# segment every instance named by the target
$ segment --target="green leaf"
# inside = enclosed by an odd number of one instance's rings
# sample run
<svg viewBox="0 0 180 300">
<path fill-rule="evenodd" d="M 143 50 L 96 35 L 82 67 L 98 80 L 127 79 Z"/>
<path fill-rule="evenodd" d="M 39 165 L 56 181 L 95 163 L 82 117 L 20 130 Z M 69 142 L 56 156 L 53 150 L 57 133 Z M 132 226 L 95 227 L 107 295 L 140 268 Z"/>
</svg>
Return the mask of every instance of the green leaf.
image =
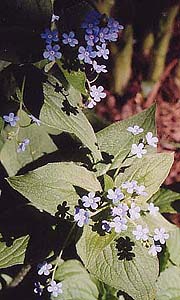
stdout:
<svg viewBox="0 0 180 300">
<path fill-rule="evenodd" d="M 167 189 L 161 189 L 155 194 L 154 194 L 150 200 L 150 201 L 154 203 L 154 205 L 159 207 L 161 213 L 164 213 L 166 212 L 173 213 L 177 211 L 170 205 L 175 201 L 178 200 L 180 200 L 180 193 L 177 193 Z"/>
<path fill-rule="evenodd" d="M 123 234 L 121 236 L 129 236 L 132 241 L 134 241 L 135 245 L 132 250 L 135 256 L 132 261 L 120 260 L 118 259 L 115 238 L 120 237 L 113 233 L 101 236 L 91 230 L 91 229 L 88 225 L 84 230 L 83 234 L 77 245 L 77 249 L 78 253 L 89 272 L 93 274 L 97 279 L 114 288 L 125 292 L 133 298 L 140 300 L 152 300 L 155 296 L 155 284 L 158 274 L 158 260 L 149 255 L 147 249 L 141 245 L 141 243 L 134 240 L 132 233 L 132 228 L 130 228 Z"/>
<path fill-rule="evenodd" d="M 173 154 L 163 153 L 156 153 L 158 154 L 147 155 L 137 160 L 128 168 L 123 172 L 125 173 L 120 173 L 117 177 L 115 181 L 115 186 L 120 187 L 122 183 L 126 181 L 137 180 L 138 184 L 140 185 L 144 185 L 147 193 L 147 196 L 138 196 L 137 198 L 140 203 L 143 203 L 147 201 L 152 195 L 156 193 L 162 183 L 163 183 L 167 176 L 173 163 L 173 158 L 174 158 Z"/>
<path fill-rule="evenodd" d="M 170 256 L 170 258 L 171 262 L 175 264 L 180 267 L 180 229 L 176 227 L 171 233 L 170 231 L 170 236 L 166 243 Z"/>
<path fill-rule="evenodd" d="M 38 126 L 35 124 L 28 126 L 30 124 L 30 120 L 26 113 L 22 111 L 19 115 L 20 119 L 20 125 L 26 127 L 18 127 L 18 125 L 14 127 L 7 126 L 4 132 L 4 136 L 10 137 L 11 138 L 6 140 L 1 150 L 0 155 L 0 160 L 10 176 L 15 175 L 21 168 L 35 160 L 44 155 L 44 153 L 49 153 L 54 152 L 57 148 L 51 139 L 42 126 Z M 24 138 L 27 138 L 31 141 L 24 152 L 17 153 L 17 149 L 18 145 Z"/>
<path fill-rule="evenodd" d="M 81 70 L 75 71 L 70 71 L 70 72 L 66 69 L 64 69 L 62 64 L 60 60 L 57 60 L 57 64 L 65 77 L 69 83 L 71 85 L 82 94 L 87 95 L 87 91 L 85 85 L 86 81 L 86 77 L 85 72 L 79 71 Z"/>
<path fill-rule="evenodd" d="M 90 275 L 89 274 L 80 262 L 76 260 L 69 260 L 59 265 L 59 266 L 55 274 L 55 280 L 61 281 L 62 283 L 62 287 L 63 293 L 56 298 L 58 300 L 97 300 L 99 295 L 98 290 L 95 284 L 91 279 Z"/>
<path fill-rule="evenodd" d="M 4 126 L 4 122 L 2 118 L 0 116 L 0 134 Z"/>
<path fill-rule="evenodd" d="M 101 155 L 97 145 L 96 137 L 91 125 L 81 110 L 77 105 L 81 98 L 81 94 L 71 87 L 68 91 L 62 92 L 55 92 L 55 85 L 62 87 L 61 83 L 54 78 L 54 80 L 51 76 L 51 83 L 44 83 L 44 104 L 41 111 L 41 119 L 44 124 L 52 129 L 59 131 L 59 132 L 64 131 L 75 135 L 85 146 L 91 150 L 93 155 L 96 160 L 101 160 Z M 67 96 L 64 94 L 66 92 Z"/>
<path fill-rule="evenodd" d="M 104 178 L 104 190 L 106 193 L 109 189 L 113 189 L 114 187 L 114 181 L 113 180 L 109 175 L 105 174 L 103 178 Z"/>
<path fill-rule="evenodd" d="M 177 266 L 172 266 L 161 273 L 159 279 L 158 277 L 157 286 L 157 293 L 156 300 L 179 300 L 180 298 L 180 268 L 176 267 Z"/>
<path fill-rule="evenodd" d="M 101 190 L 101 186 L 94 173 L 89 171 L 85 168 L 77 165 L 73 163 L 52 163 L 37 169 L 25 175 L 8 178 L 8 181 L 12 187 L 23 195 L 28 199 L 38 208 L 46 211 L 54 215 L 57 211 L 57 206 L 63 202 L 63 201 L 67 201 L 68 205 L 73 209 L 77 203 L 79 196 L 76 191 L 76 187 L 80 187 L 88 191 L 97 191 Z"/>
<path fill-rule="evenodd" d="M 102 164 L 97 164 L 97 172 L 99 176 L 105 173 L 109 170 L 117 168 L 121 165 L 123 161 L 127 156 L 131 149 L 132 143 L 139 143 L 139 140 L 143 138 L 148 131 L 155 133 L 155 104 L 148 109 L 128 119 L 123 121 L 117 122 L 109 126 L 97 133 L 97 137 L 98 143 L 100 150 L 106 154 L 112 162 L 106 162 Z M 138 125 L 144 129 L 144 132 L 135 136 L 127 131 L 128 126 Z M 137 162 L 137 159 L 133 157 L 134 158 L 128 159 L 128 165 L 135 159 Z M 152 147 L 148 147 L 148 152 L 156 150 Z M 113 156 L 112 160 L 110 156 Z"/>
<path fill-rule="evenodd" d="M 9 247 L 6 246 L 5 242 L 0 242 L 0 268 L 5 268 L 9 267 L 13 265 L 21 264 L 24 262 L 25 254 L 29 239 L 29 236 L 24 236 L 26 237 L 21 237 L 15 240 L 14 240 L 13 244 Z"/>
</svg>

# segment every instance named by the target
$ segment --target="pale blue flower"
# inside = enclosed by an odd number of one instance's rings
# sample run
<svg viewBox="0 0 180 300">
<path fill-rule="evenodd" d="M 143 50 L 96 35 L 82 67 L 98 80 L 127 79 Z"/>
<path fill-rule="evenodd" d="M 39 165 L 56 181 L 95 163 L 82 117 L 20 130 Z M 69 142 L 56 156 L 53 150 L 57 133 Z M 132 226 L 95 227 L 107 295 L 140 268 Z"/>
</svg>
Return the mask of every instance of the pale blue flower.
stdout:
<svg viewBox="0 0 180 300">
<path fill-rule="evenodd" d="M 150 255 L 154 256 L 158 255 L 156 254 L 162 251 L 162 247 L 159 245 L 155 245 L 154 243 L 150 248 L 148 252 Z"/>
<path fill-rule="evenodd" d="M 127 219 L 119 217 L 118 215 L 117 217 L 116 217 L 109 223 L 110 227 L 110 228 L 114 228 L 114 229 L 116 233 L 121 233 L 119 232 L 123 231 L 127 230 L 127 227 L 126 222 L 127 224 Z"/>
<path fill-rule="evenodd" d="M 52 293 L 53 296 L 56 297 L 60 294 L 61 294 L 63 293 L 62 288 L 62 284 L 61 282 L 57 283 L 55 282 L 57 281 L 53 280 L 50 282 L 50 284 L 47 289 L 48 291 L 48 292 Z"/>
<path fill-rule="evenodd" d="M 53 14 L 51 20 L 52 21 L 50 22 L 59 21 L 59 18 L 61 18 L 57 15 Z"/>
<path fill-rule="evenodd" d="M 92 59 L 90 58 L 95 58 L 96 56 L 96 52 L 94 51 L 93 50 L 91 46 L 87 46 L 85 49 L 83 46 L 80 46 L 78 52 L 79 50 L 79 52 L 78 56 L 79 60 L 83 60 L 85 63 L 92 64 Z"/>
<path fill-rule="evenodd" d="M 108 190 L 107 198 L 111 200 L 112 200 L 113 204 L 115 204 L 119 202 L 119 201 L 124 199 L 124 195 L 120 189 L 118 188 L 117 187 L 114 191 L 111 189 Z"/>
<path fill-rule="evenodd" d="M 44 275 L 48 276 L 49 275 L 51 270 L 52 270 L 52 265 L 47 263 L 48 262 L 43 262 L 43 263 L 38 265 L 38 275 Z"/>
<path fill-rule="evenodd" d="M 108 58 L 109 53 L 109 49 L 106 48 L 106 44 L 104 43 L 100 46 L 96 45 L 97 52 L 97 56 L 99 57 L 103 57 L 106 61 L 109 57 Z"/>
<path fill-rule="evenodd" d="M 27 146 L 29 145 L 30 141 L 28 138 L 25 138 L 23 141 L 18 144 L 17 153 L 24 152 L 25 151 Z"/>
<path fill-rule="evenodd" d="M 149 203 L 148 206 L 148 210 L 150 214 L 150 215 L 155 216 L 157 216 L 158 210 L 159 212 L 159 207 L 154 206 L 154 204 L 153 203 Z"/>
<path fill-rule="evenodd" d="M 63 41 L 62 39 L 63 44 L 68 44 L 72 47 L 74 47 L 78 44 L 78 40 L 75 38 L 75 34 L 72 30 L 69 34 L 63 33 Z"/>
<path fill-rule="evenodd" d="M 77 225 L 80 227 L 82 227 L 86 224 L 88 224 L 89 220 L 89 214 L 86 210 L 82 209 L 81 210 L 78 206 L 75 210 L 74 220 L 77 221 Z"/>
<path fill-rule="evenodd" d="M 137 240 L 147 241 L 148 239 L 149 229 L 147 227 L 143 228 L 142 225 L 137 225 L 136 228 L 137 229 L 132 231 L 132 232 L 136 239 Z"/>
<path fill-rule="evenodd" d="M 138 125 L 133 125 L 135 126 L 131 126 L 127 128 L 127 131 L 131 132 L 133 135 L 137 135 L 143 132 L 144 130 L 144 129 L 139 127 Z"/>
<path fill-rule="evenodd" d="M 153 136 L 152 132 L 148 132 L 146 135 L 146 139 L 148 144 L 149 145 L 153 147 L 157 147 L 158 139 L 157 137 L 153 137 Z"/>
<path fill-rule="evenodd" d="M 93 209 L 97 209 L 98 205 L 97 203 L 100 202 L 101 198 L 99 197 L 95 197 L 95 193 L 94 192 L 90 192 L 90 194 L 89 192 L 87 197 L 86 195 L 82 197 L 83 206 L 87 208 L 91 207 Z"/>
<path fill-rule="evenodd" d="M 88 34 L 85 34 L 85 39 L 87 43 L 88 46 L 94 46 L 99 40 L 98 34 L 98 30 L 97 29 L 93 29 L 95 30 L 92 30 L 92 32 Z"/>
<path fill-rule="evenodd" d="M 131 207 L 129 210 L 130 218 L 131 220 L 135 220 L 139 218 L 140 216 L 140 208 L 138 205 L 137 207 L 135 203 L 133 203 L 132 202 Z"/>
<path fill-rule="evenodd" d="M 118 216 L 122 218 L 126 217 L 127 215 L 128 209 L 129 209 L 127 205 L 123 203 L 121 203 L 117 206 L 112 208 L 112 213 L 111 211 L 112 216 Z"/>
<path fill-rule="evenodd" d="M 148 152 L 146 151 L 148 150 L 144 149 L 144 144 L 142 143 L 138 144 L 139 145 L 135 144 L 132 144 L 131 150 L 131 154 L 138 156 L 136 157 L 138 158 L 142 158 L 142 156 Z"/>
<path fill-rule="evenodd" d="M 155 235 L 154 233 L 154 241 L 160 241 L 161 244 L 165 244 L 166 240 L 169 238 L 169 234 L 164 231 L 166 230 L 162 227 L 160 228 L 156 228 L 154 231 Z"/>
<path fill-rule="evenodd" d="M 98 88 L 96 85 L 92 85 L 94 86 L 91 86 L 90 91 L 90 95 L 93 99 L 94 101 L 99 102 L 101 101 L 101 98 L 105 98 L 106 97 L 106 93 L 104 92 L 104 88 L 102 86 L 98 86 Z"/>
<path fill-rule="evenodd" d="M 9 125 L 13 127 L 16 126 L 17 121 L 19 121 L 19 117 L 14 115 L 14 113 L 9 113 L 9 115 L 4 115 L 3 118 L 5 122 L 11 124 Z"/>
<path fill-rule="evenodd" d="M 136 191 L 138 184 L 137 186 L 137 181 L 135 180 L 131 180 L 133 181 L 127 181 L 123 183 L 122 184 L 121 186 L 122 188 L 127 190 L 127 193 L 131 194 Z"/>
<path fill-rule="evenodd" d="M 62 57 L 62 53 L 60 51 L 59 53 L 60 46 L 58 45 L 50 46 L 52 45 L 48 45 L 47 44 L 46 49 L 43 54 L 44 55 L 42 56 L 50 61 L 55 61 L 56 58 L 59 59 Z"/>
<path fill-rule="evenodd" d="M 101 43 L 105 43 L 107 42 L 105 41 L 109 39 L 109 28 L 105 27 L 104 27 L 100 29 L 98 33 L 98 36 Z"/>
<path fill-rule="evenodd" d="M 96 72 L 97 74 L 98 72 L 98 74 L 102 72 L 105 73 L 107 72 L 106 67 L 105 65 L 98 65 L 96 61 L 93 61 L 93 67 Z"/>
</svg>

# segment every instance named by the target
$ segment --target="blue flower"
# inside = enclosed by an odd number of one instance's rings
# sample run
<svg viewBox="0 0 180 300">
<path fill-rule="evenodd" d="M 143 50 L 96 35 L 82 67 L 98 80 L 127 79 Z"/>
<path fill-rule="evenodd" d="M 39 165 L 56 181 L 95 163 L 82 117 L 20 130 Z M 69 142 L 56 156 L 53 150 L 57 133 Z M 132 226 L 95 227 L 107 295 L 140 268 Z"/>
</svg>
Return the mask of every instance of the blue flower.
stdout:
<svg viewBox="0 0 180 300">
<path fill-rule="evenodd" d="M 102 229 L 107 232 L 110 232 L 111 230 L 111 228 L 108 221 L 104 220 L 102 222 Z"/>
<path fill-rule="evenodd" d="M 112 18 L 109 18 L 107 26 L 108 26 L 111 32 L 115 32 L 118 33 L 119 31 L 124 29 L 124 27 L 123 26 L 119 24 L 120 23 Z"/>
<path fill-rule="evenodd" d="M 90 46 L 94 46 L 99 40 L 98 34 L 99 30 L 99 28 L 97 29 L 98 28 L 91 30 L 91 33 L 87 34 L 85 34 L 85 40 L 87 41 L 87 45 Z"/>
<path fill-rule="evenodd" d="M 93 10 L 89 12 L 88 13 L 85 18 L 84 22 L 82 23 L 81 28 L 87 29 L 86 30 L 87 33 L 89 32 L 87 30 L 90 29 L 94 28 L 95 26 L 99 25 L 101 16 L 103 16 L 98 12 L 99 11 Z"/>
<path fill-rule="evenodd" d="M 124 28 L 123 26 L 119 24 L 120 23 L 112 18 L 109 18 L 107 26 L 109 28 L 108 39 L 109 42 L 113 41 L 117 41 L 118 37 L 118 32 Z"/>
<path fill-rule="evenodd" d="M 46 40 L 46 43 L 51 44 L 53 42 L 58 42 L 59 40 L 58 35 L 58 31 L 56 30 L 51 31 L 50 29 L 45 29 L 45 32 L 41 34 L 41 38 Z"/>
<path fill-rule="evenodd" d="M 109 28 L 108 27 L 104 27 L 102 28 L 101 28 L 98 34 L 99 39 L 101 43 L 105 43 L 107 39 L 108 41 L 109 39 Z"/>
<path fill-rule="evenodd" d="M 41 282 L 35 282 L 34 285 L 35 289 L 34 287 L 34 293 L 39 294 L 37 295 L 41 296 L 43 292 L 43 288 L 40 283 Z"/>
<path fill-rule="evenodd" d="M 77 225 L 80 227 L 83 227 L 83 225 L 88 224 L 89 220 L 89 214 L 86 210 L 82 209 L 81 210 L 78 206 L 75 210 L 74 220 L 77 221 Z"/>
<path fill-rule="evenodd" d="M 85 49 L 83 46 L 80 46 L 78 52 L 79 50 L 79 52 L 78 56 L 79 60 L 83 60 L 85 63 L 92 64 L 92 62 L 91 58 L 95 58 L 96 56 L 96 52 L 94 51 L 93 50 L 91 46 L 87 46 Z"/>
<path fill-rule="evenodd" d="M 95 61 L 93 61 L 93 69 L 97 72 L 95 73 L 99 73 L 98 74 L 102 72 L 105 73 L 107 72 L 106 67 L 105 65 L 97 65 L 99 64 Z"/>
<path fill-rule="evenodd" d="M 51 45 L 48 45 L 47 44 L 46 49 L 43 53 L 43 57 L 49 60 L 50 61 L 55 61 L 56 58 L 59 59 L 62 57 L 62 53 L 58 51 L 60 48 L 60 46 L 59 45 L 55 45 L 52 47 Z"/>
<path fill-rule="evenodd" d="M 62 39 L 63 44 L 68 44 L 72 47 L 74 47 L 78 44 L 78 40 L 75 38 L 73 37 L 75 37 L 75 33 L 71 31 L 69 34 L 63 33 L 63 41 Z"/>
<path fill-rule="evenodd" d="M 13 127 L 16 126 L 17 121 L 19 121 L 19 117 L 14 115 L 14 113 L 9 113 L 9 115 L 4 115 L 3 118 L 5 122 L 11 124 L 9 125 Z"/>
<path fill-rule="evenodd" d="M 110 50 L 106 48 L 106 44 L 104 43 L 103 42 L 102 46 L 98 46 L 98 44 L 96 47 L 98 51 L 97 52 L 97 56 L 99 57 L 103 57 L 106 61 L 108 59 L 109 51 Z"/>
<path fill-rule="evenodd" d="M 21 142 L 20 142 L 17 149 L 17 153 L 24 152 L 26 150 L 26 146 L 29 145 L 30 141 L 28 138 L 26 138 Z"/>
</svg>

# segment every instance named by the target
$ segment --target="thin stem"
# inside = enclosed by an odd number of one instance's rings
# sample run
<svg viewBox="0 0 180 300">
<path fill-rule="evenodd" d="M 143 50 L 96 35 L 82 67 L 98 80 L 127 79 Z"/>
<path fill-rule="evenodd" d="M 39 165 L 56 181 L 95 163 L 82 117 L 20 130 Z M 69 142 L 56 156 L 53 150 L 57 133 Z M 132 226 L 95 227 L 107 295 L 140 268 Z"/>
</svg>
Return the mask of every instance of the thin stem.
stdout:
<svg viewBox="0 0 180 300">
<path fill-rule="evenodd" d="M 69 240 L 74 229 L 76 225 L 76 223 L 74 223 L 71 229 L 68 234 L 66 239 L 65 240 L 64 244 L 57 258 L 57 261 L 55 266 L 53 270 L 52 277 L 52 281 L 54 280 L 55 274 L 57 268 L 63 252 L 66 247 Z"/>
</svg>

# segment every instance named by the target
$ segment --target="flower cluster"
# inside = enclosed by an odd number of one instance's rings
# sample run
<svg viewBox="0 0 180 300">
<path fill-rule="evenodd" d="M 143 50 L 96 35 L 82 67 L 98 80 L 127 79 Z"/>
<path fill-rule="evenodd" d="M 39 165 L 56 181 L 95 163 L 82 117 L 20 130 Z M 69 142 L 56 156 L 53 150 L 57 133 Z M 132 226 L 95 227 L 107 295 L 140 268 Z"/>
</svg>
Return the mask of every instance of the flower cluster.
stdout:
<svg viewBox="0 0 180 300">
<path fill-rule="evenodd" d="M 43 53 L 43 57 L 50 61 L 54 61 L 57 59 L 61 59 L 62 55 L 61 48 L 64 48 L 64 46 L 70 46 L 78 54 L 76 54 L 81 64 L 87 64 L 91 66 L 91 71 L 92 71 L 98 74 L 107 72 L 106 65 L 98 63 L 103 60 L 108 61 L 110 51 L 107 47 L 109 42 L 113 42 L 117 41 L 119 32 L 124 27 L 117 21 L 112 18 L 106 17 L 95 10 L 92 10 L 86 15 L 84 20 L 78 33 L 80 36 L 80 42 L 76 37 L 75 31 L 60 33 L 56 30 L 46 29 L 44 33 L 41 34 L 41 38 L 45 40 L 46 44 L 46 48 Z M 97 103 L 107 96 L 102 86 L 97 87 L 95 84 L 91 87 L 89 83 L 90 96 L 85 103 L 86 108 L 93 108 Z M 53 15 L 52 22 L 53 22 L 59 19 L 58 16 Z M 63 43 L 60 47 L 59 43 Z M 81 35 L 81 30 L 82 32 L 82 38 Z"/>
<path fill-rule="evenodd" d="M 7 123 L 12 127 L 14 127 L 16 126 L 18 121 L 20 120 L 19 116 L 16 116 L 14 113 L 10 112 L 9 115 L 5 115 L 3 116 L 3 120 Z M 27 138 L 25 138 L 20 142 L 18 143 L 17 152 L 17 153 L 24 152 L 29 144 L 30 142 L 31 141 Z M 35 117 L 31 114 L 32 115 L 28 115 L 31 120 L 31 122 L 36 124 L 36 125 L 40 126 L 41 122 L 40 120 Z M 18 129 L 17 132 L 18 134 Z"/>
<path fill-rule="evenodd" d="M 57 43 L 59 41 L 58 32 L 59 31 L 55 30 L 51 31 L 50 29 L 45 29 L 45 32 L 41 34 L 41 38 L 45 40 L 46 44 L 46 47 L 43 53 L 43 56 L 44 58 L 49 60 L 50 61 L 55 61 L 56 58 L 59 59 L 62 57 L 62 53 L 58 50 L 60 50 L 60 46 L 58 44 L 54 44 Z"/>
<path fill-rule="evenodd" d="M 153 133 L 151 132 L 147 132 L 147 134 L 145 136 L 145 140 L 144 140 L 138 144 L 132 144 L 131 150 L 131 154 L 134 155 L 136 155 L 137 158 L 142 158 L 143 155 L 147 153 L 147 149 L 146 151 L 145 146 L 148 145 L 153 147 L 157 147 L 158 139 L 157 137 L 153 136 Z M 127 131 L 133 134 L 133 135 L 137 135 L 142 133 L 143 131 L 144 133 L 144 129 L 138 126 L 139 125 L 135 125 L 127 128 Z"/>
<path fill-rule="evenodd" d="M 58 295 L 63 293 L 62 287 L 62 283 L 60 282 L 57 283 L 56 281 L 52 279 L 47 285 L 47 291 L 53 295 L 51 296 L 58 297 Z M 38 275 L 43 276 L 41 275 L 48 276 L 49 276 L 52 271 L 53 271 L 52 266 L 50 263 L 49 265 L 46 261 L 41 264 L 39 264 L 37 268 L 38 270 Z M 41 283 L 40 282 L 36 282 L 35 285 L 34 292 L 40 296 L 41 296 L 45 287 L 46 286 L 41 285 Z"/>
<path fill-rule="evenodd" d="M 140 216 L 148 213 L 153 216 L 156 216 L 160 208 L 154 206 L 153 202 L 146 205 L 146 210 L 144 206 L 143 209 L 137 205 L 136 200 L 137 196 L 147 196 L 147 192 L 145 190 L 145 186 L 140 184 L 140 186 L 136 180 L 131 181 L 127 181 L 122 183 L 120 187 L 108 190 L 105 198 L 96 196 L 95 192 L 90 192 L 86 195 L 82 196 L 81 200 L 82 206 L 76 207 L 74 217 L 74 219 L 79 227 L 82 227 L 90 222 L 91 214 L 99 208 L 102 208 L 104 204 L 110 208 L 110 213 L 106 220 L 102 220 L 101 223 L 102 230 L 103 230 L 107 233 L 113 231 L 118 234 L 128 229 L 128 223 L 130 222 L 134 224 L 137 220 L 140 220 Z M 168 238 L 168 235 L 163 228 L 155 229 L 155 234 L 153 238 L 153 242 L 150 248 L 149 251 L 150 254 L 155 255 L 155 249 L 157 253 L 161 246 L 154 243 L 159 240 L 161 244 L 164 244 L 166 239 Z M 152 238 L 147 227 L 143 228 L 143 227 L 140 223 L 132 233 L 138 241 L 151 241 Z"/>
<path fill-rule="evenodd" d="M 157 254 L 157 253 L 161 252 L 162 248 L 160 244 L 165 244 L 166 240 L 169 238 L 169 234 L 165 232 L 165 230 L 163 227 L 159 228 L 155 228 L 153 236 L 150 235 L 148 227 L 144 227 L 144 229 L 142 225 L 137 225 L 135 230 L 133 230 L 133 235 L 135 236 L 136 240 L 147 241 L 149 240 L 151 243 L 151 245 L 148 252 L 153 256 L 156 256 Z"/>
</svg>

